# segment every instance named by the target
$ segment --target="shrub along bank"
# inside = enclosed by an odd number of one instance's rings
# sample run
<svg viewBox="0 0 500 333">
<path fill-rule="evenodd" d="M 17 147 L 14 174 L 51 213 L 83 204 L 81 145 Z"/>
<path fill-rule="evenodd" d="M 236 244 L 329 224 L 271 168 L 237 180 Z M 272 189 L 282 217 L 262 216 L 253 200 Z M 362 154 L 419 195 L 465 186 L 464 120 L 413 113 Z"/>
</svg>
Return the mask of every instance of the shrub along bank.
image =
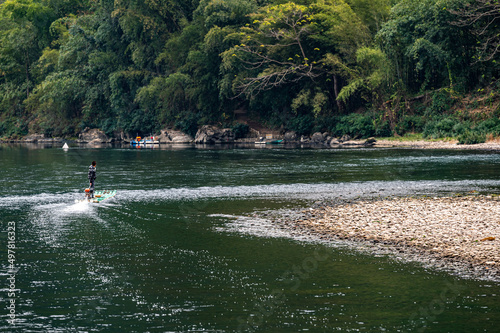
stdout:
<svg viewBox="0 0 500 333">
<path fill-rule="evenodd" d="M 346 135 L 356 138 L 403 136 L 411 137 L 412 134 L 420 133 L 422 138 L 432 140 L 450 138 L 457 139 L 460 144 L 472 144 L 481 143 L 500 136 L 500 85 L 499 82 L 489 88 L 464 96 L 457 95 L 453 90 L 442 90 L 426 94 L 398 103 L 386 103 L 386 109 L 362 112 L 322 119 L 297 118 L 302 122 L 290 121 L 289 129 L 306 135 L 308 131 L 327 131 L 338 137 Z"/>
</svg>

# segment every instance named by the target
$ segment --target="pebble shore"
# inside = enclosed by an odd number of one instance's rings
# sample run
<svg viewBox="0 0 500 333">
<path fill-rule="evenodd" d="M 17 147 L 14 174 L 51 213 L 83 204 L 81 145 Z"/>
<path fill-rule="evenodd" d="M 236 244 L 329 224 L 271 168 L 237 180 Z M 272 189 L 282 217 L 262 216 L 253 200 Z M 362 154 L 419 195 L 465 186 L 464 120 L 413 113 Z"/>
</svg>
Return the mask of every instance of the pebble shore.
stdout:
<svg viewBox="0 0 500 333">
<path fill-rule="evenodd" d="M 498 139 L 488 141 L 484 143 L 474 144 L 465 144 L 459 145 L 457 140 L 437 141 L 420 140 L 412 141 L 408 141 L 386 140 L 381 139 L 376 141 L 373 147 L 384 148 L 392 147 L 395 148 L 401 148 L 424 149 L 445 149 L 468 150 L 493 150 L 495 151 L 500 150 L 500 140 Z"/>
<path fill-rule="evenodd" d="M 282 229 L 287 229 L 297 234 L 314 236 L 322 240 L 341 240 L 352 241 L 365 248 L 370 247 L 379 253 L 382 248 L 388 254 L 394 254 L 422 262 L 429 266 L 463 272 L 468 271 L 466 275 L 496 280 L 500 279 L 500 197 L 471 195 L 459 197 L 398 197 L 379 200 L 365 200 L 325 204 L 273 220 Z"/>
</svg>

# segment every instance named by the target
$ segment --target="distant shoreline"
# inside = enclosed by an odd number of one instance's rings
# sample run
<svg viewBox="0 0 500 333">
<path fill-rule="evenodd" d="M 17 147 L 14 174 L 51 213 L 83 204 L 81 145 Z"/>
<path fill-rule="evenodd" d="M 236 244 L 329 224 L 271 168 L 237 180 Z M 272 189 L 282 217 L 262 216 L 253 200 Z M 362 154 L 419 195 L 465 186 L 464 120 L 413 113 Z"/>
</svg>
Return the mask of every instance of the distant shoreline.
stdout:
<svg viewBox="0 0 500 333">
<path fill-rule="evenodd" d="M 477 144 L 465 144 L 459 145 L 457 140 L 435 140 L 431 141 L 425 140 L 400 140 L 396 138 L 392 139 L 385 138 L 379 139 L 375 138 L 375 142 L 368 144 L 366 139 L 360 140 L 351 140 L 335 145 L 329 145 L 319 144 L 312 142 L 286 142 L 280 145 L 270 144 L 265 146 L 286 147 L 305 147 L 329 149 L 358 148 L 399 148 L 422 149 L 443 149 L 466 150 L 483 150 L 500 151 L 500 139 Z M 128 146 L 130 142 L 124 141 L 102 142 L 87 142 L 75 140 L 67 140 L 59 138 L 36 141 L 14 140 L 8 140 L 0 139 L 0 144 L 15 144 L 38 145 L 62 145 L 65 143 L 94 147 L 115 145 Z M 236 140 L 234 142 L 218 143 L 213 144 L 186 142 L 161 142 L 158 146 L 166 147 L 180 145 L 206 146 L 249 145 L 253 145 L 257 146 L 254 138 L 250 139 Z M 264 145 L 257 145 L 261 148 Z"/>
<path fill-rule="evenodd" d="M 421 263 L 425 266 L 453 272 L 475 278 L 500 281 L 500 197 L 472 195 L 463 197 L 417 197 L 398 197 L 385 199 L 350 201 L 334 203 L 317 203 L 315 208 L 302 210 L 296 214 L 284 217 L 276 216 L 273 223 L 280 229 L 288 229 L 293 235 L 313 237 L 323 242 L 344 241 L 352 243 L 355 248 L 374 253 L 387 255 Z"/>
</svg>

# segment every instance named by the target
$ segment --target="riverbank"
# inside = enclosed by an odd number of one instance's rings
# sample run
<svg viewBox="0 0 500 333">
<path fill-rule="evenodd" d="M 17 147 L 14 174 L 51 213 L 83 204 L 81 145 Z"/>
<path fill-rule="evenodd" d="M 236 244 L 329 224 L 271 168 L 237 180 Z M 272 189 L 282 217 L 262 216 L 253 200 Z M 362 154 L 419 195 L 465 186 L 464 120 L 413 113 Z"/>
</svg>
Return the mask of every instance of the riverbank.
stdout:
<svg viewBox="0 0 500 333">
<path fill-rule="evenodd" d="M 381 200 L 364 200 L 352 202 L 324 203 L 317 207 L 284 217 L 278 217 L 274 221 L 278 228 L 287 230 L 296 235 L 311 236 L 326 242 L 341 240 L 354 243 L 355 248 L 420 262 L 425 266 L 458 272 L 469 276 L 496 280 L 500 280 L 500 198 L 496 196 L 478 196 L 473 195 L 462 197 L 443 197 L 439 198 L 419 197 L 390 198 Z"/>
<path fill-rule="evenodd" d="M 363 148 L 367 147 L 376 148 L 399 148 L 422 149 L 445 149 L 468 150 L 481 150 L 500 151 L 500 140 L 489 141 L 484 143 L 469 145 L 458 145 L 456 140 L 438 141 L 414 140 L 399 141 L 384 138 L 382 139 L 377 139 L 372 143 L 367 143 L 367 140 L 350 140 L 346 142 L 333 145 L 318 144 L 313 142 L 307 142 L 303 143 L 299 142 L 283 142 L 286 147 L 300 147 L 325 148 L 337 149 L 342 148 Z M 0 140 L 0 143 L 5 144 L 54 145 L 62 145 L 66 142 L 71 145 L 80 145 L 92 147 L 97 147 L 111 144 L 128 146 L 130 142 L 121 140 L 109 141 L 90 141 L 66 140 L 59 138 L 33 141 L 19 140 Z M 158 146 L 184 145 L 188 144 L 205 146 L 210 145 L 255 145 L 255 139 L 243 139 L 228 143 L 197 144 L 191 141 L 181 141 L 161 142 Z"/>
<path fill-rule="evenodd" d="M 483 143 L 475 144 L 458 144 L 458 140 L 454 139 L 432 140 L 426 140 L 419 138 L 375 138 L 356 140 L 350 139 L 346 141 L 338 140 L 327 136 L 327 139 L 320 141 L 315 141 L 310 139 L 294 141 L 284 140 L 266 140 L 270 143 L 277 141 L 289 147 L 296 147 L 331 148 L 335 149 L 342 148 L 358 148 L 362 147 L 385 148 L 437 149 L 476 150 L 500 150 L 500 137 Z M 41 136 L 32 135 L 18 140 L 8 139 L 0 139 L 0 143 L 31 144 L 51 144 L 55 145 L 67 143 L 71 145 L 87 145 L 93 147 L 109 144 L 128 145 L 130 140 L 122 139 L 110 139 L 101 135 L 101 138 L 94 136 L 84 138 L 84 140 L 56 138 L 45 138 Z M 241 144 L 246 145 L 253 144 L 260 139 L 256 138 L 246 138 L 242 139 L 205 142 L 198 142 L 182 133 L 178 131 L 170 136 L 163 133 L 159 139 L 159 143 L 168 146 L 174 144 L 191 144 L 214 145 Z M 262 141 L 259 143 L 264 143 L 267 141 Z"/>
<path fill-rule="evenodd" d="M 446 138 L 439 140 L 433 139 L 424 140 L 422 134 L 414 134 L 403 136 L 361 139 L 353 139 L 348 134 L 337 138 L 326 132 L 324 133 L 317 132 L 309 136 L 299 136 L 296 132 L 290 131 L 283 134 L 275 133 L 265 135 L 258 131 L 248 128 L 248 133 L 242 137 L 236 134 L 235 130 L 230 128 L 220 128 L 216 126 L 205 125 L 199 128 L 195 136 L 193 137 L 181 131 L 170 128 L 163 129 L 159 135 L 149 137 L 157 144 L 201 144 L 205 145 L 224 144 L 277 144 L 285 144 L 289 146 L 295 146 L 321 148 L 349 148 L 368 147 L 391 148 L 436 149 L 485 150 L 500 150 L 500 138 L 491 137 L 487 142 L 474 144 L 460 144 L 456 138 Z M 13 139 L 0 139 L 1 143 L 65 144 L 81 144 L 93 146 L 100 146 L 104 144 L 129 144 L 133 139 L 122 132 L 116 133 L 111 137 L 98 128 L 87 128 L 76 138 L 47 137 L 43 134 L 31 134 L 21 138 Z"/>
</svg>

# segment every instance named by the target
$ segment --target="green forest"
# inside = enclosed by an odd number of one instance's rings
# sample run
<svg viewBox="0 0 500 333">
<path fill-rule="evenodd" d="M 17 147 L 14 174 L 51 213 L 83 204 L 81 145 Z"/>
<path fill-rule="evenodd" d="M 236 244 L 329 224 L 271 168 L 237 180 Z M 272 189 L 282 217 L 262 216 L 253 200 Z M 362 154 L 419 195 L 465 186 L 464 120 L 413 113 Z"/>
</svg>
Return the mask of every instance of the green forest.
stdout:
<svg viewBox="0 0 500 333">
<path fill-rule="evenodd" d="M 240 110 L 269 128 L 306 135 L 319 131 L 338 136 L 346 134 L 356 137 L 383 136 L 402 136 L 417 132 L 428 138 L 454 137 L 463 142 L 475 143 L 500 135 L 500 0 L 306 0 L 300 1 L 252 0 L 0 0 L 0 138 L 19 138 L 33 132 L 48 136 L 75 137 L 86 128 L 99 128 L 112 137 L 120 132 L 132 135 L 156 133 L 162 128 L 173 127 L 193 135 L 202 124 L 238 128 L 233 111 Z"/>
</svg>

